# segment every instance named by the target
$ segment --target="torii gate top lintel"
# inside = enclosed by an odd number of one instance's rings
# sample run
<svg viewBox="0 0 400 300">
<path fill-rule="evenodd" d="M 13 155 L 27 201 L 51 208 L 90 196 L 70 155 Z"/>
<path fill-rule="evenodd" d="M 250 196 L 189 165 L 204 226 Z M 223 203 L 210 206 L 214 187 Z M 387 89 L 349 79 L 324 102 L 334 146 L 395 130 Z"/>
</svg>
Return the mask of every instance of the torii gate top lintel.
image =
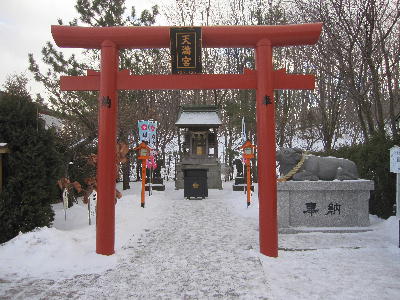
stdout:
<svg viewBox="0 0 400 300">
<path fill-rule="evenodd" d="M 202 42 L 204 47 L 215 48 L 248 48 L 304 45 L 316 43 L 322 30 L 322 23 L 311 23 L 311 24 L 243 26 L 202 26 Z M 99 27 L 59 26 L 54 24 L 51 28 L 54 40 L 58 46 L 91 49 L 100 49 L 107 45 L 120 49 L 168 48 L 170 44 L 170 27 L 166 26 Z M 191 75 L 189 83 L 186 75 L 153 75 L 131 76 L 127 70 L 118 72 L 117 90 L 151 89 L 155 90 L 180 89 L 253 89 L 257 88 L 256 73 L 251 70 L 244 70 L 244 74 L 209 74 Z M 315 89 L 314 75 L 304 75 L 286 74 L 284 70 L 274 71 L 273 83 L 273 89 Z M 100 90 L 100 73 L 88 70 L 88 77 L 66 76 L 61 76 L 61 90 Z"/>
<path fill-rule="evenodd" d="M 277 25 L 237 26 L 202 26 L 202 37 L 203 47 L 214 48 L 255 48 L 258 42 L 263 39 L 267 39 L 271 42 L 271 46 L 285 46 L 308 45 L 314 44 L 318 41 L 322 28 L 322 23 L 311 23 L 309 24 Z M 169 48 L 170 42 L 169 31 L 171 27 L 167 26 L 141 26 L 119 27 L 90 27 L 68 26 L 52 25 L 51 29 L 54 40 L 59 47 L 95 49 L 100 49 L 103 41 L 108 40 L 113 41 L 119 49 L 130 48 L 134 49 L 157 48 Z"/>
</svg>

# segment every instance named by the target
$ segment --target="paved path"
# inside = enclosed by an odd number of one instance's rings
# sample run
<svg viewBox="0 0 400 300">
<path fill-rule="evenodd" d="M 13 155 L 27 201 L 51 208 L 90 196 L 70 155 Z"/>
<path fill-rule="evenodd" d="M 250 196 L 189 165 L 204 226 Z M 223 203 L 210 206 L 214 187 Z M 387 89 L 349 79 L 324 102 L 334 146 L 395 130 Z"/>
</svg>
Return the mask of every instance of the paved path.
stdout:
<svg viewBox="0 0 400 300">
<path fill-rule="evenodd" d="M 165 219 L 161 221 L 159 226 L 145 232 L 141 238 L 132 242 L 124 248 L 121 260 L 117 267 L 102 274 L 86 274 L 62 281 L 25 279 L 17 282 L 7 281 L 0 282 L 4 293 L 0 295 L 0 299 L 199 299 L 268 299 L 268 289 L 262 267 L 258 257 L 258 234 L 256 220 L 239 216 L 233 213 L 228 200 L 224 198 L 225 191 L 210 191 L 210 198 L 203 200 L 182 200 L 182 191 L 167 191 L 171 202 L 170 211 L 166 212 Z"/>
</svg>

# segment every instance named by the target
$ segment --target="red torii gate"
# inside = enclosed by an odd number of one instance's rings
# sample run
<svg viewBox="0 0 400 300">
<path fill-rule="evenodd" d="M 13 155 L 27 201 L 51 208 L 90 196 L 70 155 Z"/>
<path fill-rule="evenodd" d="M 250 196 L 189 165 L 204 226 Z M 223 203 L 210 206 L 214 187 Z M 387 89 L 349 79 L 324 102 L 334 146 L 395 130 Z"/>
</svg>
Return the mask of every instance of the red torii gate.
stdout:
<svg viewBox="0 0 400 300">
<path fill-rule="evenodd" d="M 256 48 L 256 70 L 244 70 L 244 74 L 155 75 L 130 75 L 128 70 L 118 71 L 119 49 L 128 48 L 170 48 L 170 27 L 165 26 L 143 27 L 98 27 L 52 26 L 51 29 L 54 40 L 59 47 L 101 49 L 101 67 L 100 72 L 88 70 L 87 76 L 61 76 L 61 90 L 67 91 L 78 90 L 99 90 L 99 127 L 97 177 L 98 183 L 98 195 L 96 239 L 96 252 L 105 255 L 114 254 L 115 224 L 115 193 L 116 171 L 115 159 L 116 153 L 116 122 L 118 102 L 117 90 L 130 90 L 207 89 L 256 89 L 256 106 L 258 153 L 259 221 L 260 253 L 273 257 L 278 257 L 277 201 L 276 182 L 275 141 L 275 123 L 273 89 L 314 89 L 315 79 L 313 75 L 289 75 L 283 70 L 273 70 L 272 51 L 273 46 L 314 45 L 319 38 L 322 28 L 322 23 L 270 26 L 202 26 L 202 46 L 212 48 Z"/>
</svg>

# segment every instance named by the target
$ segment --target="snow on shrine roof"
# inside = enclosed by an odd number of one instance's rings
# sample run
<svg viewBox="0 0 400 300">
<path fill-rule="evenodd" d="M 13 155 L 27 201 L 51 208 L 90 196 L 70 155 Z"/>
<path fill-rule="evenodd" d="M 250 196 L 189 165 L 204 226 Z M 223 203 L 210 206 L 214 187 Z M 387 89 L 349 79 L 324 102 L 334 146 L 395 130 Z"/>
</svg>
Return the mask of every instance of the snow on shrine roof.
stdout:
<svg viewBox="0 0 400 300">
<path fill-rule="evenodd" d="M 197 106 L 195 107 L 182 107 L 177 121 L 175 124 L 178 127 L 191 127 L 189 126 L 199 127 L 203 126 L 210 127 L 219 127 L 222 123 L 218 115 L 216 106 Z"/>
<path fill-rule="evenodd" d="M 2 143 L 4 142 L 0 143 L 0 154 L 9 153 L 10 151 L 8 147 L 8 143 Z"/>
</svg>

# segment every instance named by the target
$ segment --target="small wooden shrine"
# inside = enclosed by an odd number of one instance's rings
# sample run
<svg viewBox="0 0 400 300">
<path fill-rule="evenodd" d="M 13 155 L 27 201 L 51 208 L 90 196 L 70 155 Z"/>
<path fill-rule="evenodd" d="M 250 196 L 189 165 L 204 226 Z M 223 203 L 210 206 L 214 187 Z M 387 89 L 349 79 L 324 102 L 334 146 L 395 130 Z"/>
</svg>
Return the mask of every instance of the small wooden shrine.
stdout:
<svg viewBox="0 0 400 300">
<path fill-rule="evenodd" d="M 185 170 L 191 170 L 196 169 L 203 170 L 207 170 L 207 186 L 211 189 L 222 189 L 221 170 L 221 166 L 218 157 L 218 151 L 217 130 L 222 123 L 218 114 L 218 110 L 216 106 L 182 106 L 179 113 L 177 122 L 175 124 L 178 128 L 178 135 L 179 151 L 181 154 L 181 159 L 176 165 L 176 174 L 175 189 L 184 189 L 184 182 Z"/>
</svg>

